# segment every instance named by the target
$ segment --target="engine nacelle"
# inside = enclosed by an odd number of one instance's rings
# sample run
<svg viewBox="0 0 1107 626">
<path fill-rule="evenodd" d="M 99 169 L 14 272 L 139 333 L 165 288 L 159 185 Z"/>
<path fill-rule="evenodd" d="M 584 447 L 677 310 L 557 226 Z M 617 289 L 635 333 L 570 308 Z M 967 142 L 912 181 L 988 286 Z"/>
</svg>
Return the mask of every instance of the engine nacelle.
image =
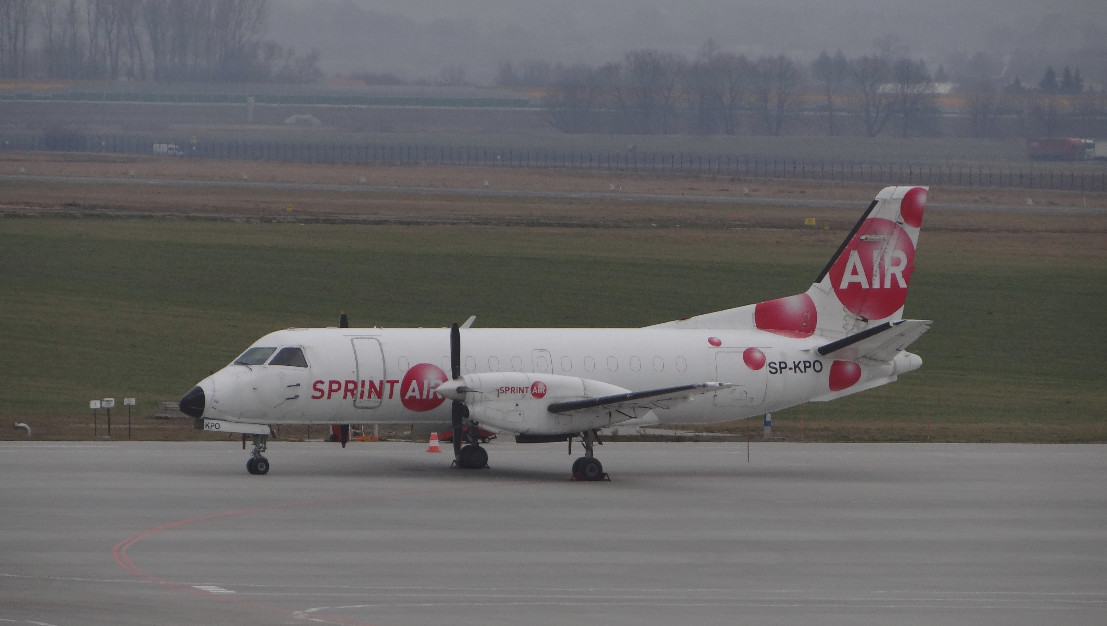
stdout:
<svg viewBox="0 0 1107 626">
<path fill-rule="evenodd" d="M 549 413 L 548 408 L 552 403 L 621 394 L 630 391 L 619 386 L 590 379 L 543 373 L 499 372 L 466 375 L 457 380 L 443 383 L 436 392 L 447 398 L 462 401 L 468 408 L 471 419 L 485 426 L 518 434 L 553 434 L 576 433 L 609 426 L 634 417 L 601 410 L 564 414 Z"/>
</svg>

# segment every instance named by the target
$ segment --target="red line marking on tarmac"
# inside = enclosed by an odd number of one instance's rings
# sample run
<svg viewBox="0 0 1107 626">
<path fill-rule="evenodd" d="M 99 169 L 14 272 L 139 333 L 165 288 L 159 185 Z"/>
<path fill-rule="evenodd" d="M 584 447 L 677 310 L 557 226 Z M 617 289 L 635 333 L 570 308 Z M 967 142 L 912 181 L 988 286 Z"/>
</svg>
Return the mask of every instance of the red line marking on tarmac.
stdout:
<svg viewBox="0 0 1107 626">
<path fill-rule="evenodd" d="M 229 595 L 220 595 L 166 579 L 145 570 L 135 564 L 128 554 L 129 549 L 140 542 L 153 536 L 183 527 L 215 520 L 258 513 L 309 506 L 323 506 L 335 503 L 367 499 L 371 496 L 362 496 L 350 498 L 338 498 L 287 503 L 215 514 L 167 523 L 133 534 L 113 547 L 111 553 L 116 563 L 123 569 L 141 580 L 156 584 L 175 591 L 183 592 L 210 600 L 322 623 L 338 624 L 348 626 L 375 626 L 371 624 L 304 614 L 299 611 L 284 609 L 249 601 L 239 600 Z M 418 496 L 491 486 L 505 486 L 518 483 L 498 483 L 493 485 L 455 486 L 420 490 L 372 496 L 376 499 Z"/>
</svg>

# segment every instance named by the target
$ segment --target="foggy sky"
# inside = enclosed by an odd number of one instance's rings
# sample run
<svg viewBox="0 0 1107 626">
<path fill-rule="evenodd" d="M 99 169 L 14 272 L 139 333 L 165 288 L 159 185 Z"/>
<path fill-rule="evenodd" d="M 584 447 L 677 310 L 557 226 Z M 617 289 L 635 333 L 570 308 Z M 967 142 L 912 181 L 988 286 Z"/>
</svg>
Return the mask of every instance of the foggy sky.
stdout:
<svg viewBox="0 0 1107 626">
<path fill-rule="evenodd" d="M 806 64 L 824 50 L 841 50 L 849 57 L 878 52 L 874 41 L 894 34 L 904 55 L 925 60 L 932 70 L 958 53 L 985 52 L 1010 64 L 1029 81 L 1037 81 L 1046 64 L 1077 64 L 1089 82 L 1107 82 L 1107 9 L 1100 0 L 834 0 L 486 0 L 274 0 L 269 32 L 274 39 L 303 53 L 315 47 L 322 55 L 320 66 L 328 73 L 391 72 L 406 80 L 434 80 L 446 66 L 462 66 L 471 82 L 491 83 L 501 62 L 538 60 L 595 65 L 621 60 L 629 50 L 648 48 L 681 54 L 691 60 L 709 38 L 722 50 L 752 56 L 786 54 Z"/>
</svg>

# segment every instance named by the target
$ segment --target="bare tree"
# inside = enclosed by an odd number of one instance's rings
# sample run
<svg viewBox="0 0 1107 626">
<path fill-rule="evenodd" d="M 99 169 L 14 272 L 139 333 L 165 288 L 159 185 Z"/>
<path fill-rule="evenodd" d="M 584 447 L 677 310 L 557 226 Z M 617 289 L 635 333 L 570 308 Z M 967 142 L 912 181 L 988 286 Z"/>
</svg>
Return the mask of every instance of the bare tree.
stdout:
<svg viewBox="0 0 1107 626">
<path fill-rule="evenodd" d="M 89 4 L 93 13 L 90 27 L 102 35 L 102 54 L 106 73 L 109 78 L 116 79 L 120 78 L 122 74 L 123 53 L 127 46 L 127 39 L 125 14 L 134 3 L 127 0 L 95 0 Z"/>
<path fill-rule="evenodd" d="M 720 51 L 713 41 L 708 40 L 687 72 L 688 94 L 696 108 L 696 129 L 703 133 L 713 133 L 719 130 L 728 135 L 737 133 L 738 112 L 749 100 L 752 87 L 752 65 L 746 57 Z"/>
<path fill-rule="evenodd" d="M 800 83 L 801 74 L 798 66 L 787 57 L 781 55 L 774 57 L 762 57 L 755 60 L 753 76 L 758 107 L 766 130 L 772 135 L 780 135 L 786 115 L 790 110 L 795 88 Z"/>
<path fill-rule="evenodd" d="M 960 90 L 965 96 L 965 105 L 970 121 L 970 133 L 975 137 L 987 137 L 993 134 L 996 119 L 1000 111 L 1002 98 L 993 78 L 1001 72 L 1001 62 L 984 53 L 978 52 L 972 56 L 962 59 L 958 65 L 961 69 L 956 78 Z"/>
<path fill-rule="evenodd" d="M 147 78 L 146 56 L 139 29 L 141 2 L 129 2 L 123 1 L 121 17 L 123 22 L 126 56 L 129 62 L 126 74 L 127 78 L 143 80 Z"/>
<path fill-rule="evenodd" d="M 625 69 L 622 93 L 628 115 L 626 120 L 632 132 L 666 134 L 673 130 L 679 96 L 678 86 L 687 66 L 685 59 L 677 55 L 648 49 L 633 51 L 627 54 L 624 63 Z"/>
<path fill-rule="evenodd" d="M 0 0 L 0 76 L 15 78 L 22 78 L 27 75 L 28 51 L 28 38 L 34 11 L 34 0 Z"/>
<path fill-rule="evenodd" d="M 605 110 L 618 102 L 618 85 L 621 74 L 621 65 L 611 63 L 596 70 L 585 65 L 576 65 L 566 68 L 558 67 L 551 87 L 543 102 L 552 122 L 560 131 L 571 133 L 599 132 L 607 130 L 604 117 Z"/>
<path fill-rule="evenodd" d="M 852 60 L 850 64 L 852 77 L 860 93 L 861 99 L 860 105 L 867 136 L 875 137 L 882 131 L 888 116 L 890 105 L 890 95 L 883 89 L 890 76 L 889 64 L 879 57 L 869 55 Z"/>
<path fill-rule="evenodd" d="M 965 101 L 970 120 L 970 132 L 975 137 L 982 138 L 991 136 L 1000 107 L 1000 94 L 992 83 L 981 83 L 967 93 Z"/>
<path fill-rule="evenodd" d="M 703 46 L 688 70 L 687 76 L 689 97 L 696 109 L 696 130 L 701 133 L 710 134 L 715 133 L 721 124 L 725 89 L 724 77 L 720 71 L 718 62 L 722 54 L 714 40 L 708 40 Z"/>
<path fill-rule="evenodd" d="M 840 49 L 832 58 L 825 50 L 811 65 L 811 74 L 821 89 L 824 97 L 827 114 L 827 134 L 831 136 L 837 136 L 839 131 L 836 121 L 836 101 L 849 78 L 850 73 L 848 61 Z"/>
<path fill-rule="evenodd" d="M 266 0 L 223 0 L 212 6 L 211 23 L 213 29 L 215 54 L 208 72 L 218 80 L 248 80 L 256 68 L 255 63 L 258 57 L 258 37 L 262 32 L 268 11 Z"/>
<path fill-rule="evenodd" d="M 170 60 L 169 39 L 172 26 L 168 0 L 141 0 L 140 18 L 148 47 L 150 51 L 151 78 L 156 81 L 170 80 L 171 76 L 169 66 Z"/>
<path fill-rule="evenodd" d="M 909 59 L 899 59 L 892 68 L 894 95 L 892 107 L 900 122 L 901 136 L 907 136 L 910 132 L 920 130 L 929 108 L 933 83 L 923 61 L 913 61 Z"/>
</svg>

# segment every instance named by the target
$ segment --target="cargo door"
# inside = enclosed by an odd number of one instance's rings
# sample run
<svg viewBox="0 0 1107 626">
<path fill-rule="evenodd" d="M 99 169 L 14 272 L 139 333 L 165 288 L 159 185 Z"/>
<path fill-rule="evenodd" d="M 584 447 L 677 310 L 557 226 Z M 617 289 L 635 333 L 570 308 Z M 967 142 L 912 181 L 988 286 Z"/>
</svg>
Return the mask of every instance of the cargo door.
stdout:
<svg viewBox="0 0 1107 626">
<path fill-rule="evenodd" d="M 728 350 L 716 352 L 716 381 L 733 384 L 735 386 L 722 389 L 715 393 L 714 402 L 715 406 L 726 407 L 751 407 L 761 405 L 765 398 L 767 382 L 767 375 L 765 367 L 755 371 L 745 364 L 743 356 L 744 350 L 733 351 Z"/>
</svg>

